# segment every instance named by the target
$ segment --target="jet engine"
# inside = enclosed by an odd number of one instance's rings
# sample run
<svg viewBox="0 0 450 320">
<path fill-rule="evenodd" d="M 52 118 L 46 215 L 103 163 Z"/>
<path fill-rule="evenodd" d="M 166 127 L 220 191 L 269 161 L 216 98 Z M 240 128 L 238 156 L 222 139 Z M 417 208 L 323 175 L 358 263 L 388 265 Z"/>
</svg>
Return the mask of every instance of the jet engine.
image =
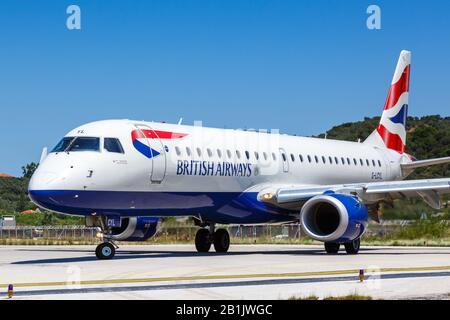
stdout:
<svg viewBox="0 0 450 320">
<path fill-rule="evenodd" d="M 159 218 L 151 217 L 130 217 L 126 218 L 122 218 L 120 227 L 115 227 L 111 228 L 111 232 L 107 234 L 107 238 L 114 240 L 123 241 L 144 241 L 151 237 L 155 235 L 158 229 Z"/>
<path fill-rule="evenodd" d="M 325 194 L 313 197 L 306 202 L 301 209 L 300 218 L 302 227 L 307 235 L 316 240 L 327 242 L 343 243 L 355 240 L 361 236 L 366 230 L 368 218 L 368 211 L 365 205 L 357 197 L 349 195 L 333 193 L 325 193 Z"/>
</svg>

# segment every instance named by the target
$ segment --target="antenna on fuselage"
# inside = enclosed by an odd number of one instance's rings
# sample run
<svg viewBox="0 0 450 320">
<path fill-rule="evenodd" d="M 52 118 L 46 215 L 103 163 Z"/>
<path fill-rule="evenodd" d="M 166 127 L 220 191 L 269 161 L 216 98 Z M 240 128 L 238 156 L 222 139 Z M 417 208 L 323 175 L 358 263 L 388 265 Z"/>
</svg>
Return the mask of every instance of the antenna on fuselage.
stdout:
<svg viewBox="0 0 450 320">
<path fill-rule="evenodd" d="M 178 125 L 181 125 L 183 120 L 183 118 L 181 117 L 178 122 Z"/>
</svg>

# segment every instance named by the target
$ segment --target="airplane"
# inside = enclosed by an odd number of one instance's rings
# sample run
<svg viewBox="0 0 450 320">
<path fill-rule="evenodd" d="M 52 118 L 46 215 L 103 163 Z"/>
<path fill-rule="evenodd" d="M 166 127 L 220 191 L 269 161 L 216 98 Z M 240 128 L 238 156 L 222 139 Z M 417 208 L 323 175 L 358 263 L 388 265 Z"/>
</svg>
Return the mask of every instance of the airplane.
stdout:
<svg viewBox="0 0 450 320">
<path fill-rule="evenodd" d="M 400 54 L 379 124 L 365 141 L 354 142 L 295 136 L 265 131 L 210 128 L 199 126 L 127 120 L 108 120 L 89 123 L 72 130 L 49 152 L 43 151 L 40 163 L 29 184 L 29 197 L 35 204 L 45 209 L 63 214 L 84 216 L 87 226 L 100 228 L 103 241 L 94 250 L 98 259 L 112 259 L 118 247 L 114 241 L 144 241 L 156 234 L 162 216 L 191 216 L 199 228 L 195 237 L 195 245 L 198 252 L 208 252 L 213 245 L 216 252 L 226 253 L 230 245 L 230 236 L 225 228 L 216 228 L 216 224 L 268 224 L 299 223 L 306 235 L 323 243 L 327 254 L 337 254 L 342 244 L 347 254 L 358 254 L 360 247 L 360 240 L 367 228 L 369 218 L 378 220 L 380 203 L 391 204 L 397 198 L 419 197 L 436 210 L 441 207 L 440 195 L 450 192 L 450 178 L 415 180 L 403 180 L 417 168 L 449 163 L 450 157 L 424 160 L 418 160 L 406 153 L 406 129 L 409 89 L 411 52 L 403 50 Z"/>
</svg>

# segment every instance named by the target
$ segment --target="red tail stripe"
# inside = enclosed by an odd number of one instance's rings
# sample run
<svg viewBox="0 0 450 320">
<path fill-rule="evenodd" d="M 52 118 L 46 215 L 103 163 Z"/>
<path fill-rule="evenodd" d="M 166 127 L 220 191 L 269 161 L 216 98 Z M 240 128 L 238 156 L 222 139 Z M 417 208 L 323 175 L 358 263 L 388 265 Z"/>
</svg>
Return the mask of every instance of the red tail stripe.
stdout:
<svg viewBox="0 0 450 320">
<path fill-rule="evenodd" d="M 384 107 L 384 111 L 391 108 L 397 104 L 399 98 L 404 92 L 408 92 L 409 90 L 410 69 L 410 65 L 407 65 L 403 71 L 403 72 L 399 80 L 395 83 L 391 85 L 386 102 Z"/>
<path fill-rule="evenodd" d="M 405 146 L 402 141 L 401 137 L 399 135 L 389 132 L 381 123 L 377 128 L 377 130 L 379 134 L 383 140 L 387 148 L 394 150 L 402 154 L 405 150 Z"/>
</svg>

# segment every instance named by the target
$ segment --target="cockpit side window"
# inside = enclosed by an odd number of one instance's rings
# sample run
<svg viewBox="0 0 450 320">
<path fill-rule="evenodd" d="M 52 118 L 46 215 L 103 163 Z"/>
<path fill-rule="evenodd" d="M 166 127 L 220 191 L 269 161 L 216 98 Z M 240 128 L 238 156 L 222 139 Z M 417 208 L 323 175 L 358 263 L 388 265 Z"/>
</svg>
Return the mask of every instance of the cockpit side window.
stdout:
<svg viewBox="0 0 450 320">
<path fill-rule="evenodd" d="M 71 143 L 75 138 L 73 137 L 64 137 L 54 148 L 51 152 L 54 153 L 60 152 L 64 152 Z"/>
<path fill-rule="evenodd" d="M 123 155 L 124 151 L 123 148 L 118 138 L 104 138 L 104 149 L 108 151 L 109 152 L 118 153 L 122 153 Z"/>
<path fill-rule="evenodd" d="M 68 146 L 69 147 L 65 150 L 69 152 L 84 151 L 99 151 L 100 149 L 100 138 L 94 137 L 78 137 Z"/>
</svg>

